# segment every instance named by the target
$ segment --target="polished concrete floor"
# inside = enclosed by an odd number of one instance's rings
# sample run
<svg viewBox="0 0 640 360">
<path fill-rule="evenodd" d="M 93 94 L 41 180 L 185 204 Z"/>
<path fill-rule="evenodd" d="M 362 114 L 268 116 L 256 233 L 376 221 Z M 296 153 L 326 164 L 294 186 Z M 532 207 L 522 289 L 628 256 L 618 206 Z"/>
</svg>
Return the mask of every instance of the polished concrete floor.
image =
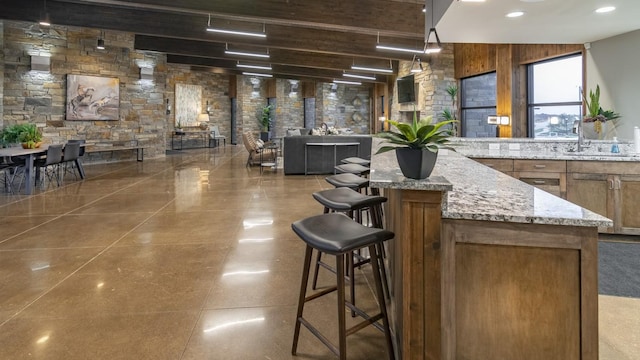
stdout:
<svg viewBox="0 0 640 360">
<path fill-rule="evenodd" d="M 283 176 L 282 170 L 245 168 L 246 153 L 240 145 L 221 148 L 183 151 L 170 155 L 165 159 L 86 166 L 87 180 L 79 181 L 68 180 L 59 188 L 50 187 L 31 196 L 0 195 L 0 359 L 332 359 L 330 351 L 303 329 L 298 357 L 291 357 L 290 351 L 304 245 L 291 231 L 290 222 L 322 212 L 310 193 L 329 187 L 322 176 Z M 640 359 L 640 299 L 600 296 L 600 359 L 613 360 Z M 349 359 L 384 359 L 383 335 L 371 327 L 349 338 Z M 306 314 L 335 341 L 335 297 L 331 295 L 310 304 Z M 363 295 L 362 305 L 367 311 L 376 308 L 367 276 L 358 279 L 358 293 Z M 320 283 L 329 284 L 332 278 L 324 272 Z"/>
</svg>

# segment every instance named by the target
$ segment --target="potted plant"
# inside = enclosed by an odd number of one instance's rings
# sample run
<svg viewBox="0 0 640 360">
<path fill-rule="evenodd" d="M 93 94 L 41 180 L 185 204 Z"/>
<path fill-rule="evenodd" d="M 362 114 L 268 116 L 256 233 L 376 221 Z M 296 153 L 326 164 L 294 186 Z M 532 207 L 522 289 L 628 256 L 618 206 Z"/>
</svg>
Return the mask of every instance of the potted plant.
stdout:
<svg viewBox="0 0 640 360">
<path fill-rule="evenodd" d="M 3 129 L 0 137 L 3 144 L 4 145 L 22 143 L 23 148 L 36 148 L 40 146 L 42 142 L 42 135 L 35 124 L 16 124 Z"/>
<path fill-rule="evenodd" d="M 456 120 L 452 120 L 442 121 L 434 124 L 432 115 L 418 121 L 416 112 L 414 109 L 413 120 L 411 124 L 402 123 L 391 120 L 388 122 L 400 132 L 388 131 L 375 135 L 382 138 L 392 145 L 380 147 L 376 153 L 377 154 L 395 150 L 398 163 L 402 172 L 405 177 L 415 179 L 423 179 L 429 177 L 435 165 L 437 159 L 438 149 L 446 147 L 449 138 L 452 134 L 452 130 L 443 128 L 446 125 L 456 122 Z"/>
<path fill-rule="evenodd" d="M 178 134 L 184 134 L 181 122 L 182 121 L 178 120 L 175 127 L 175 133 Z"/>
<path fill-rule="evenodd" d="M 264 141 L 269 141 L 270 136 L 271 118 L 271 111 L 274 107 L 272 105 L 268 105 L 263 107 L 259 119 L 258 118 L 261 128 L 260 139 Z"/>
<path fill-rule="evenodd" d="M 583 93 L 583 97 L 587 111 L 587 113 L 583 120 L 586 123 L 593 123 L 593 131 L 598 139 L 602 139 L 606 130 L 604 129 L 607 122 L 615 120 L 621 117 L 620 115 L 612 110 L 603 110 L 600 103 L 600 89 L 598 84 L 594 93 L 591 89 L 589 92 L 589 99 Z"/>
</svg>

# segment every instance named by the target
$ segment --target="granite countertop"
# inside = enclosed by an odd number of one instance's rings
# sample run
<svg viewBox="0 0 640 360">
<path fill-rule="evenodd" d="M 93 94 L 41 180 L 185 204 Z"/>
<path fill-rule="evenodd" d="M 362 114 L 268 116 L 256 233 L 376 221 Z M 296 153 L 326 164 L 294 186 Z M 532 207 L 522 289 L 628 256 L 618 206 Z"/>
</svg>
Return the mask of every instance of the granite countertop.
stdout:
<svg viewBox="0 0 640 360">
<path fill-rule="evenodd" d="M 398 167 L 394 151 L 372 156 L 370 183 L 372 187 L 396 189 L 431 190 L 444 191 L 442 207 L 442 217 L 448 219 L 459 219 L 522 223 L 579 226 L 612 226 L 612 221 L 606 218 L 565 200 L 492 169 L 457 153 L 441 149 L 432 175 L 426 180 L 414 180 L 405 178 Z M 379 148 L 375 141 L 373 149 Z"/>
<path fill-rule="evenodd" d="M 455 147 L 458 152 L 468 157 L 475 158 L 517 159 L 559 160 L 586 161 L 618 161 L 623 162 L 636 161 L 640 161 L 640 154 L 632 154 L 596 153 L 576 153 L 566 152 L 566 153 L 517 151 L 509 150 L 471 150 L 460 147 Z"/>
</svg>

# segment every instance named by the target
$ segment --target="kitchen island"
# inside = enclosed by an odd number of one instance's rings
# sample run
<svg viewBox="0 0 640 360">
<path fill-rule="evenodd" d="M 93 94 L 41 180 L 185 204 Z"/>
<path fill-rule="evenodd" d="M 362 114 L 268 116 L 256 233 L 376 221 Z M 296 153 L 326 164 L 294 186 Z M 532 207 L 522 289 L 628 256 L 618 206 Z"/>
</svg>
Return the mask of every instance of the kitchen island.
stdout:
<svg viewBox="0 0 640 360">
<path fill-rule="evenodd" d="M 598 226 L 611 226 L 610 220 L 453 152 L 441 151 L 433 174 L 426 180 L 409 180 L 401 175 L 393 152 L 372 156 L 371 186 L 380 188 L 389 199 L 386 210 L 386 225 L 397 234 L 389 249 L 388 269 L 391 275 L 391 323 L 402 359 L 598 359 L 597 268 Z"/>
</svg>

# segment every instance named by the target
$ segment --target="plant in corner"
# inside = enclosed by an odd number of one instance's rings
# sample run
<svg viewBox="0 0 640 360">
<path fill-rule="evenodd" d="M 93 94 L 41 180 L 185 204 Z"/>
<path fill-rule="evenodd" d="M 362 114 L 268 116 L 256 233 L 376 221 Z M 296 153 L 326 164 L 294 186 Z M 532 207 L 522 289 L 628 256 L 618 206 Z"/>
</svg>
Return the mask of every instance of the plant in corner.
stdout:
<svg viewBox="0 0 640 360">
<path fill-rule="evenodd" d="M 267 105 L 262 108 L 262 111 L 258 119 L 261 126 L 261 134 L 260 138 L 265 142 L 269 140 L 270 135 L 269 133 L 271 125 L 271 110 L 273 109 L 273 105 Z"/>
<path fill-rule="evenodd" d="M 445 108 L 441 114 L 441 118 L 447 121 L 453 121 L 457 120 L 457 114 L 456 116 L 457 111 L 456 98 L 458 91 L 457 85 L 452 85 L 447 87 L 446 91 L 449 96 L 450 97 L 453 109 Z M 452 136 L 457 136 L 458 133 L 456 124 L 454 122 L 451 127 L 452 131 Z"/>
<path fill-rule="evenodd" d="M 377 154 L 395 150 L 398 163 L 402 172 L 405 177 L 415 179 L 423 179 L 428 177 L 431 173 L 435 165 L 437 159 L 437 155 L 440 148 L 447 148 L 448 138 L 452 136 L 452 130 L 443 128 L 446 125 L 455 123 L 457 120 L 448 120 L 439 122 L 434 124 L 432 115 L 418 121 L 416 112 L 414 108 L 413 120 L 411 124 L 402 123 L 391 120 L 388 122 L 399 131 L 398 132 L 390 131 L 379 133 L 375 136 L 385 139 L 384 141 L 393 145 L 381 146 L 376 153 Z"/>
<path fill-rule="evenodd" d="M 583 93 L 583 97 L 587 111 L 587 113 L 583 120 L 586 123 L 593 123 L 594 131 L 597 135 L 599 139 L 603 139 L 603 124 L 611 120 L 615 127 L 616 123 L 614 120 L 620 119 L 621 115 L 611 110 L 603 110 L 600 104 L 600 88 L 598 84 L 594 93 L 592 89 L 589 92 L 589 100 Z"/>
</svg>

